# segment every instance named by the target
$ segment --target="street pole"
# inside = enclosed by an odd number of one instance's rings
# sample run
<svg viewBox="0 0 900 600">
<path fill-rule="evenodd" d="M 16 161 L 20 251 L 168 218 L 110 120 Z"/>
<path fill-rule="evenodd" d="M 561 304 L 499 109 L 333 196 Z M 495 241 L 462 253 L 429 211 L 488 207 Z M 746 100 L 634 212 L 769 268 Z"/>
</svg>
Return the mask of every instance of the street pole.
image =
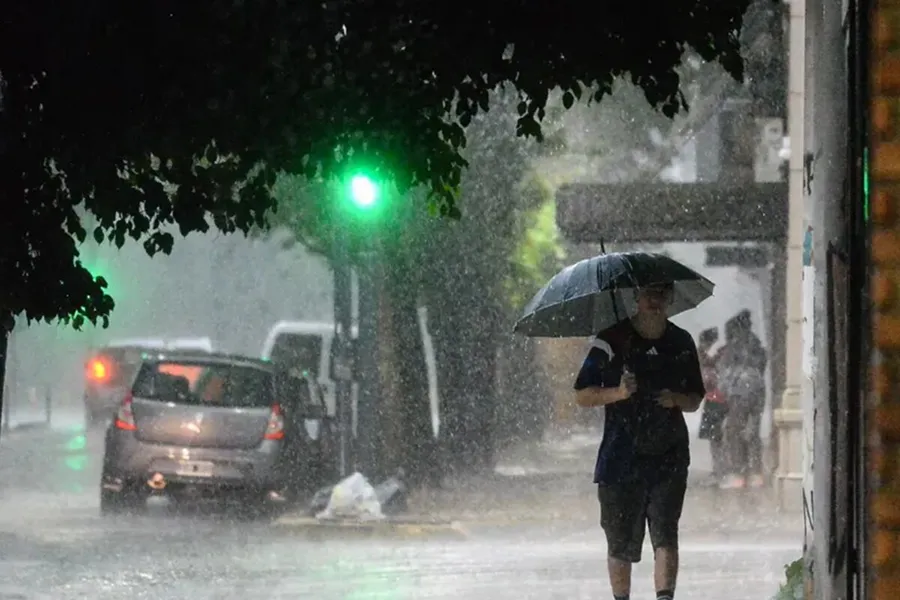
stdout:
<svg viewBox="0 0 900 600">
<path fill-rule="evenodd" d="M 352 369 L 350 365 L 352 338 L 352 299 L 350 258 L 347 247 L 347 240 L 345 232 L 339 230 L 334 239 L 332 266 L 334 286 L 333 294 L 335 329 L 332 368 L 332 377 L 335 381 L 336 389 L 336 416 L 339 433 L 339 470 L 342 478 L 348 476 L 354 467 L 353 458 L 352 405 Z"/>
</svg>

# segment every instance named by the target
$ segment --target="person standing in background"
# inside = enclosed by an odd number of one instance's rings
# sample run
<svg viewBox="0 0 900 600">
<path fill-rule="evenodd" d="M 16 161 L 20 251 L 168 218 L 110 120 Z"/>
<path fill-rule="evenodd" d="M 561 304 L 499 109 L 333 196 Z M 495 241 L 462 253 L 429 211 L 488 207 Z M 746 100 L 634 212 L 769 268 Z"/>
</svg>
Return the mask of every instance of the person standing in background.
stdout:
<svg viewBox="0 0 900 600">
<path fill-rule="evenodd" d="M 726 344 L 717 357 L 718 388 L 724 395 L 728 408 L 724 429 L 730 472 L 721 483 L 722 489 L 741 488 L 746 486 L 761 487 L 765 484 L 762 472 L 762 444 L 760 436 L 760 426 L 766 398 L 765 372 L 767 364 L 767 353 L 760 340 L 753 332 L 750 310 L 743 310 L 725 324 Z"/>
<path fill-rule="evenodd" d="M 717 374 L 717 353 L 713 352 L 712 348 L 719 340 L 718 328 L 711 328 L 700 332 L 698 350 L 705 388 L 707 392 L 704 401 L 699 432 L 699 438 L 709 440 L 712 463 L 712 485 L 717 485 L 728 472 L 726 449 L 724 443 L 723 425 L 726 418 L 728 409 L 724 396 L 718 389 Z"/>
</svg>

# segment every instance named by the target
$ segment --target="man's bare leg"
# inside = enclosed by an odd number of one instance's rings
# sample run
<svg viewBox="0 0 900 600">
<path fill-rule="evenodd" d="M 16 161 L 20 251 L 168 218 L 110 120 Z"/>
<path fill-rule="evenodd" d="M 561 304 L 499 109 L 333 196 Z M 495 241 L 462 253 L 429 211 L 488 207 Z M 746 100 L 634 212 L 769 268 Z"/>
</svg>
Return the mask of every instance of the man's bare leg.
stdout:
<svg viewBox="0 0 900 600">
<path fill-rule="evenodd" d="M 611 586 L 614 598 L 618 599 L 623 598 L 627 599 L 630 595 L 632 566 L 630 562 L 620 560 L 609 556 L 608 561 L 608 569 Z"/>
<path fill-rule="evenodd" d="M 659 597 L 659 593 L 666 592 L 670 598 L 674 596 L 674 592 L 676 585 L 679 566 L 679 556 L 677 548 L 661 548 L 656 549 L 654 555 L 654 576 L 655 588 Z M 667 597 L 663 594 L 662 598 Z"/>
</svg>

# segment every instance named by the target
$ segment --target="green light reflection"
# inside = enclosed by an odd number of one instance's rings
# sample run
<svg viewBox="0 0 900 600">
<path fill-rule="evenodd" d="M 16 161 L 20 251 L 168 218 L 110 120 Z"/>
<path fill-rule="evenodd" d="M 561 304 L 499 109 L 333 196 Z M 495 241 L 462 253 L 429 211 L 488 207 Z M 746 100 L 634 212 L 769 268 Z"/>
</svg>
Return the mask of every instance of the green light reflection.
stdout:
<svg viewBox="0 0 900 600">
<path fill-rule="evenodd" d="M 410 582 L 399 581 L 398 576 L 388 576 L 383 569 L 362 566 L 342 561 L 336 564 L 323 565 L 313 571 L 313 576 L 331 583 L 340 582 L 342 590 L 341 597 L 345 600 L 412 600 L 416 595 Z"/>
<path fill-rule="evenodd" d="M 89 460 L 87 454 L 78 454 L 65 457 L 64 464 L 69 470 L 77 472 L 84 471 L 87 467 Z"/>
<path fill-rule="evenodd" d="M 57 468 L 57 480 L 63 491 L 70 493 L 81 493 L 86 489 L 84 479 L 92 458 L 86 453 L 88 440 L 83 427 L 72 428 L 73 434 L 62 442 L 61 447 L 63 454 Z"/>
<path fill-rule="evenodd" d="M 66 442 L 64 447 L 68 451 L 77 452 L 85 449 L 87 444 L 87 439 L 84 434 L 80 434 L 75 436 L 71 438 Z"/>
</svg>

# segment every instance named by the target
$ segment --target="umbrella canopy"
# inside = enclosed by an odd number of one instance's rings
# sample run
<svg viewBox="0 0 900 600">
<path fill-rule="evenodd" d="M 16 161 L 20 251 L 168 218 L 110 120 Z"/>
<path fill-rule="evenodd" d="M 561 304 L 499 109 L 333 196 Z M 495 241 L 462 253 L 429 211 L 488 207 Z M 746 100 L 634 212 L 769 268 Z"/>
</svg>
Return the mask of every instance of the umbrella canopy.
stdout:
<svg viewBox="0 0 900 600">
<path fill-rule="evenodd" d="M 713 294 L 714 284 L 694 270 L 663 254 L 639 252 L 605 254 L 584 260 L 567 267 L 554 276 L 532 299 L 525 308 L 524 315 L 515 325 L 516 332 L 532 337 L 585 337 L 593 335 L 636 313 L 635 289 L 660 284 L 672 284 L 674 292 L 673 301 L 668 311 L 669 317 L 694 308 Z"/>
</svg>

